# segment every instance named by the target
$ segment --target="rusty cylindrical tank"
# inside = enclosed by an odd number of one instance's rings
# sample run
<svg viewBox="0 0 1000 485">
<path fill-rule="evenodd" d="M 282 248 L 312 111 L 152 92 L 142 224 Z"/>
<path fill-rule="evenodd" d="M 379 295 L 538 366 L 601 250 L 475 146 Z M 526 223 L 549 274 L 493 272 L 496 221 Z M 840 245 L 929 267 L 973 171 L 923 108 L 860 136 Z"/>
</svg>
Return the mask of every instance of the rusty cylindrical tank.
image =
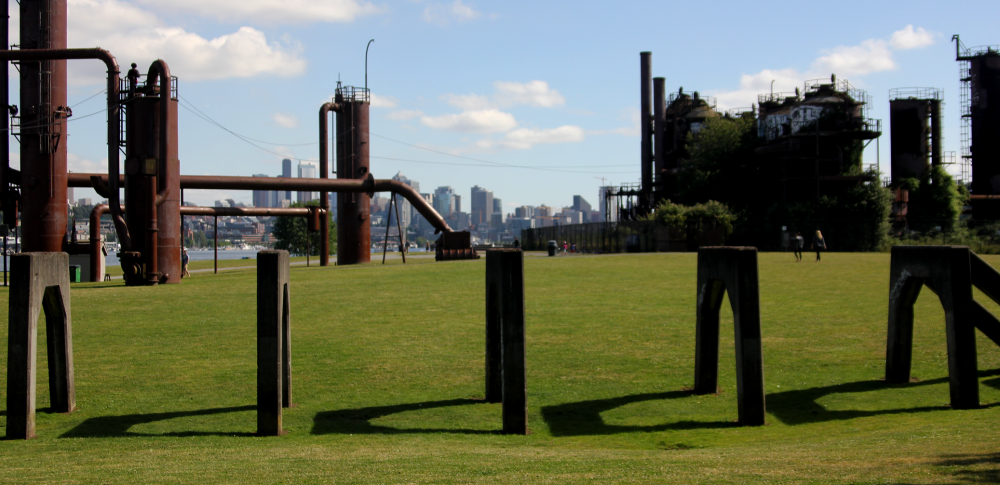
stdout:
<svg viewBox="0 0 1000 485">
<path fill-rule="evenodd" d="M 640 106 L 641 152 L 641 182 L 643 198 L 648 198 L 652 190 L 652 159 L 653 151 L 651 127 L 653 106 L 652 101 L 651 52 L 640 52 L 641 87 Z M 647 200 L 640 200 L 640 206 L 646 206 Z"/>
<path fill-rule="evenodd" d="M 329 113 L 335 109 L 335 104 L 327 102 L 322 105 L 319 110 L 319 170 L 321 179 L 329 178 L 330 169 L 329 164 L 329 146 L 330 136 L 328 132 L 328 125 Z M 320 266 L 329 266 L 329 216 L 327 215 L 325 220 L 321 221 L 320 240 L 324 242 L 320 248 Z M 329 209 L 329 192 L 325 191 L 320 191 L 320 206 L 328 215 Z"/>
<path fill-rule="evenodd" d="M 669 198 L 672 194 L 667 194 L 666 178 L 663 172 L 666 168 L 666 156 L 667 146 L 665 120 L 666 99 L 665 94 L 665 78 L 658 77 L 653 79 L 653 114 L 655 135 L 653 140 L 654 148 L 654 159 L 653 170 L 654 192 L 653 206 L 658 205 L 661 200 Z"/>
<path fill-rule="evenodd" d="M 337 161 L 337 179 L 366 179 L 369 173 L 369 100 L 367 91 L 362 88 L 346 87 L 338 87 L 335 100 L 341 107 L 337 114 Z M 366 193 L 338 193 L 338 213 L 337 224 L 338 246 L 337 259 L 338 265 L 368 263 L 371 257 L 370 216 L 370 196 Z"/>
<path fill-rule="evenodd" d="M 144 88 L 137 90 L 136 95 L 126 100 L 126 158 L 125 167 L 126 213 L 128 224 L 137 235 L 136 242 L 144 264 L 142 280 L 147 284 L 181 282 L 180 179 L 178 153 L 177 114 L 177 100 L 171 96 L 169 66 L 159 59 L 150 67 Z"/>
<path fill-rule="evenodd" d="M 65 60 L 44 60 L 37 62 L 24 62 L 20 64 L 20 109 L 21 133 L 20 137 L 21 177 L 22 247 L 23 251 L 58 252 L 63 250 L 63 243 L 67 228 L 67 142 L 66 131 L 67 80 Z M 65 0 L 20 1 L 20 48 L 25 49 L 66 49 L 66 36 L 67 4 Z"/>
</svg>

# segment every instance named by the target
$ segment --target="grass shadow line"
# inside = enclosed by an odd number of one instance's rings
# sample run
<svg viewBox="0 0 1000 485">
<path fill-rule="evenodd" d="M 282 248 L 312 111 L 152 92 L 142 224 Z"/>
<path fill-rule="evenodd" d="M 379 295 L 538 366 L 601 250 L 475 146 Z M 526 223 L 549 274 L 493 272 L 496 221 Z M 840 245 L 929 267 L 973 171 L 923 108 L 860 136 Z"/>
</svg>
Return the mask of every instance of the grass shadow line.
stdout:
<svg viewBox="0 0 1000 485">
<path fill-rule="evenodd" d="M 601 413 L 626 405 L 646 401 L 677 399 L 693 396 L 692 391 L 672 391 L 668 392 L 637 394 L 613 398 L 584 401 L 541 407 L 542 418 L 548 426 L 552 435 L 558 437 L 592 435 L 604 435 L 635 432 L 728 428 L 739 426 L 737 422 L 723 421 L 710 422 L 690 421 L 681 421 L 648 426 L 633 426 L 611 425 L 604 422 Z"/>
<path fill-rule="evenodd" d="M 904 414 L 937 411 L 950 409 L 950 405 L 930 406 L 922 406 L 876 410 L 830 410 L 819 404 L 818 400 L 828 395 L 866 392 L 890 389 L 908 389 L 949 382 L 948 376 L 924 381 L 900 384 L 890 384 L 881 380 L 861 381 L 768 394 L 766 398 L 767 411 L 776 416 L 783 424 L 794 425 L 894 414 Z M 1000 375 L 1000 369 L 979 371 L 980 378 Z M 1000 379 L 990 379 L 981 383 L 994 387 L 1000 386 Z M 984 409 L 997 406 L 997 402 L 980 407 Z"/>
<path fill-rule="evenodd" d="M 313 428 L 311 434 L 315 435 L 332 434 L 415 434 L 438 433 L 477 434 L 496 434 L 501 431 L 462 429 L 426 428 L 403 429 L 372 424 L 371 420 L 403 412 L 455 406 L 479 404 L 486 404 L 486 401 L 469 399 L 444 400 L 350 409 L 318 412 L 315 416 Z"/>
<path fill-rule="evenodd" d="M 93 438 L 116 437 L 182 437 L 205 436 L 254 436 L 254 433 L 240 432 L 211 432 L 185 431 L 161 433 L 143 433 L 128 431 L 132 426 L 185 417 L 212 415 L 256 410 L 256 405 L 240 406 L 187 411 L 94 417 L 87 419 L 72 429 L 62 434 L 59 438 Z"/>
<path fill-rule="evenodd" d="M 986 453 L 975 455 L 946 455 L 938 462 L 934 464 L 939 467 L 962 467 L 966 469 L 951 470 L 949 474 L 965 483 L 1000 483 L 1000 453 Z M 967 468 L 976 466 L 985 467 L 985 469 L 967 469 Z"/>
</svg>

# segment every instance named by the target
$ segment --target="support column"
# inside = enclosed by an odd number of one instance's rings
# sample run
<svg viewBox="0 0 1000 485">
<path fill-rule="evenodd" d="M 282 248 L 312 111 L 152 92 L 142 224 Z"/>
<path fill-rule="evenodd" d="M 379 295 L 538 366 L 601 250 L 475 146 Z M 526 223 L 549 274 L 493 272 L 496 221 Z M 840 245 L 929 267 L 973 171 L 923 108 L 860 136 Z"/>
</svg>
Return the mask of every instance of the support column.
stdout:
<svg viewBox="0 0 1000 485">
<path fill-rule="evenodd" d="M 486 255 L 486 319 L 485 380 L 485 401 L 493 403 L 502 402 L 502 394 L 503 390 L 502 381 L 501 313 L 500 294 L 501 257 L 499 251 L 489 250 Z"/>
<path fill-rule="evenodd" d="M 944 309 L 945 315 L 951 406 L 955 409 L 979 408 L 979 390 L 975 334 L 978 306 L 972 295 L 971 251 L 966 246 L 894 246 L 892 250 L 889 302 L 889 316 L 887 338 L 886 381 L 892 383 L 909 383 L 912 357 L 913 306 L 923 283 L 936 293 Z"/>
<path fill-rule="evenodd" d="M 497 254 L 493 258 L 499 260 L 499 264 L 494 263 L 493 268 L 498 269 L 499 277 L 494 277 L 498 284 L 501 335 L 502 397 L 502 431 L 506 434 L 528 435 L 526 387 L 525 342 L 525 313 L 523 259 L 523 252 L 519 249 L 505 249 L 487 250 L 488 262 L 492 252 Z"/>
<path fill-rule="evenodd" d="M 698 253 L 697 307 L 695 373 L 695 394 L 717 393 L 719 338 L 719 314 L 724 294 L 728 293 L 734 317 L 736 355 L 738 407 L 739 423 L 746 426 L 759 426 L 765 424 L 765 399 L 762 354 L 757 249 L 752 247 L 701 247 Z"/>
<path fill-rule="evenodd" d="M 287 251 L 258 251 L 257 299 L 257 434 L 261 436 L 277 436 L 283 434 L 282 425 L 282 408 L 291 406 L 290 322 L 289 300 L 289 256 Z"/>
<path fill-rule="evenodd" d="M 76 408 L 72 348 L 72 334 L 68 258 L 67 253 L 19 253 L 11 256 L 11 283 L 8 320 L 7 411 L 7 439 L 28 439 L 35 436 L 37 328 L 40 309 L 45 311 L 49 373 L 49 390 L 53 412 L 70 413 Z"/>
</svg>

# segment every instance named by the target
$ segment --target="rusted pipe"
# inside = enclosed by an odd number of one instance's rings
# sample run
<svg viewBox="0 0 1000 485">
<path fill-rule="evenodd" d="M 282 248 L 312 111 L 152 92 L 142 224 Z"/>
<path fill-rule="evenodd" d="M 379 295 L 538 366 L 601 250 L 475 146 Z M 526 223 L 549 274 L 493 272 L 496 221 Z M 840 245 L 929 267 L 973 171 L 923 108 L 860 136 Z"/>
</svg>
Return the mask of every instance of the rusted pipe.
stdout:
<svg viewBox="0 0 1000 485">
<path fill-rule="evenodd" d="M 181 175 L 180 180 L 181 189 L 249 190 L 306 191 L 320 191 L 357 193 L 396 192 L 410 202 L 422 216 L 440 232 L 452 232 L 452 230 L 438 213 L 411 187 L 401 181 L 369 178 L 364 180 L 352 179 L 327 179 L 263 177 L 210 176 Z M 100 174 L 72 173 L 68 175 L 69 187 L 93 187 L 90 176 L 106 177 Z"/>
<path fill-rule="evenodd" d="M 330 139 L 328 131 L 328 124 L 329 112 L 340 110 L 340 105 L 335 103 L 327 102 L 319 108 L 319 157 L 320 163 L 319 170 L 321 179 L 328 179 L 330 170 L 329 167 L 329 143 Z M 321 241 L 329 241 L 329 216 L 321 221 Z M 320 251 L 320 266 L 328 266 L 329 262 L 329 244 L 325 244 Z M 325 191 L 320 191 L 320 207 L 327 212 L 329 211 L 329 192 Z"/>
<path fill-rule="evenodd" d="M 108 153 L 109 207 L 122 249 L 128 251 L 132 246 L 128 228 L 120 210 L 119 183 L 119 148 L 120 140 L 119 79 L 120 73 L 116 59 L 110 52 L 99 48 L 51 49 L 29 49 L 0 51 L 0 59 L 8 61 L 22 60 L 71 60 L 94 59 L 103 61 L 108 68 L 107 85 L 108 124 L 107 133 Z"/>
<path fill-rule="evenodd" d="M 95 282 L 100 280 L 100 262 L 102 239 L 100 229 L 100 220 L 103 215 L 109 212 L 109 205 L 105 204 L 100 204 L 93 207 L 90 216 L 90 281 Z M 121 211 L 125 211 L 123 207 L 120 207 Z"/>
<path fill-rule="evenodd" d="M 146 250 L 144 256 L 146 263 L 145 273 L 150 284 L 156 285 L 161 278 L 158 266 L 158 241 L 157 234 L 159 230 L 158 213 L 157 208 L 165 201 L 170 192 L 166 180 L 166 173 L 170 151 L 169 150 L 170 103 L 171 85 L 170 72 L 168 64 L 160 58 L 151 64 L 147 73 L 147 87 L 151 88 L 150 81 L 158 79 L 160 98 L 161 102 L 159 107 L 160 121 L 158 128 L 158 155 L 156 163 L 157 169 L 153 174 L 145 174 L 147 186 L 146 194 L 148 198 L 145 205 L 147 226 L 146 231 Z"/>
<path fill-rule="evenodd" d="M 271 208 L 241 207 L 208 207 L 182 206 L 179 213 L 183 216 L 245 216 L 289 216 L 308 217 L 310 213 L 309 209 L 304 207 L 294 208 Z"/>
</svg>

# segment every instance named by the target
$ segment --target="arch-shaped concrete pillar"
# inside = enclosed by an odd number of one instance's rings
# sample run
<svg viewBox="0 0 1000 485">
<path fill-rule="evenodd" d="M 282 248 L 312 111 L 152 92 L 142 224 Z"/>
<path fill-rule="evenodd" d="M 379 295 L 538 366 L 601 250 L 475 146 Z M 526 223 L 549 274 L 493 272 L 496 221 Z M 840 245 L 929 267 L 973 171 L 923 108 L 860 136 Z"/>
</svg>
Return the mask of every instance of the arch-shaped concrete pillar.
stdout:
<svg viewBox="0 0 1000 485">
<path fill-rule="evenodd" d="M 68 253 L 29 252 L 12 255 L 8 321 L 7 408 L 7 439 L 29 439 L 35 435 L 37 328 L 40 312 L 44 309 L 46 320 L 47 352 L 48 359 L 50 400 L 53 412 L 68 413 L 76 409 L 75 400 Z"/>
<path fill-rule="evenodd" d="M 695 368 L 695 394 L 716 393 L 718 386 L 719 335 L 720 329 L 719 314 L 724 294 L 728 293 L 734 316 L 739 424 L 756 427 L 765 424 L 765 400 L 762 355 L 757 249 L 753 247 L 701 247 L 698 252 L 696 345 Z"/>
<path fill-rule="evenodd" d="M 981 306 L 974 301 L 972 291 L 971 251 L 965 246 L 893 246 L 891 254 L 886 365 L 885 380 L 890 383 L 906 383 L 910 381 L 913 341 L 913 307 L 923 285 L 927 285 L 938 297 L 944 309 L 948 356 L 951 406 L 956 409 L 967 409 L 979 407 L 979 397 L 975 332 L 977 318 L 982 318 Z"/>
</svg>

